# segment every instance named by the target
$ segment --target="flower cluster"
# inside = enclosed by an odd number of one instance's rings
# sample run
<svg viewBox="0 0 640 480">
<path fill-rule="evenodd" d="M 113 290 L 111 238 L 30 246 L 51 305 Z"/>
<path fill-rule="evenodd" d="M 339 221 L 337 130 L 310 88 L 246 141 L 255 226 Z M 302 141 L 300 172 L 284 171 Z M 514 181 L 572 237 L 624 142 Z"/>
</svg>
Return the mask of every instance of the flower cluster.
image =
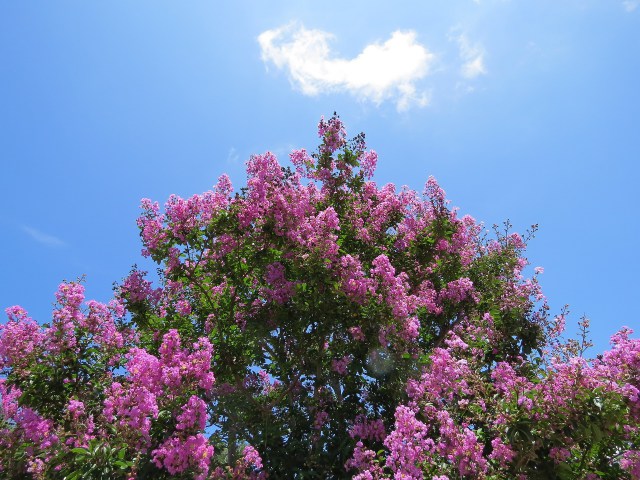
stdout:
<svg viewBox="0 0 640 480">
<path fill-rule="evenodd" d="M 637 478 L 640 467 L 636 446 L 640 438 L 640 424 L 638 388 L 640 353 L 640 341 L 629 339 L 630 330 L 624 329 L 612 338 L 613 349 L 591 362 L 576 356 L 560 362 L 558 358 L 547 358 L 547 366 L 535 369 L 521 357 L 497 363 L 488 370 L 483 368 L 483 350 L 467 345 L 479 342 L 477 335 L 457 329 L 463 340 L 454 332 L 447 348 L 435 348 L 421 377 L 408 383 L 409 403 L 396 407 L 394 428 L 383 441 L 387 450 L 382 459 L 370 454 L 363 462 L 363 445 L 356 448 L 348 466 L 358 470 L 358 478 L 529 478 L 539 471 L 572 473 L 570 478 L 599 478 L 604 467 L 618 478 Z"/>
<path fill-rule="evenodd" d="M 0 348 L 4 378 L 0 380 L 0 470 L 10 477 L 28 472 L 36 478 L 49 478 L 55 472 L 76 472 L 88 467 L 86 460 L 91 445 L 98 439 L 110 445 L 124 447 L 123 453 L 129 452 L 129 464 L 123 456 L 114 460 L 132 467 L 129 477 L 134 479 L 140 455 L 147 453 L 157 468 L 164 469 L 172 474 L 190 472 L 197 478 L 206 479 L 215 448 L 203 434 L 208 423 L 207 400 L 211 399 L 214 379 L 212 369 L 213 347 L 207 338 L 200 338 L 189 348 L 183 348 L 177 330 L 169 330 L 163 337 L 156 356 L 133 344 L 141 342 L 123 320 L 124 311 L 118 301 L 107 305 L 92 301 L 85 302 L 82 284 L 61 284 L 56 296 L 59 305 L 54 309 L 52 326 L 40 326 L 19 307 L 7 308 L 8 323 L 0 327 Z M 174 431 L 168 436 L 164 428 Z"/>
</svg>

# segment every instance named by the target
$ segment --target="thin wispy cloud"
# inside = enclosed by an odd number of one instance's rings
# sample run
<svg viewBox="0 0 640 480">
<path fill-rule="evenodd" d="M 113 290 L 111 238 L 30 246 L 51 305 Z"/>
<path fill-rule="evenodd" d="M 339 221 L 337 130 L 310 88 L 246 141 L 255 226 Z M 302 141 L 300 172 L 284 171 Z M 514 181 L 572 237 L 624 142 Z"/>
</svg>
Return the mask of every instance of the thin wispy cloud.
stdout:
<svg viewBox="0 0 640 480">
<path fill-rule="evenodd" d="M 428 75 L 435 56 L 424 46 L 417 42 L 415 31 L 395 31 L 386 42 L 366 45 L 360 54 L 350 59 L 338 57 L 332 54 L 330 42 L 334 37 L 331 33 L 308 28 L 296 23 L 263 32 L 258 38 L 264 64 L 273 64 L 279 69 L 286 70 L 293 85 L 306 95 L 312 96 L 330 92 L 347 92 L 362 100 L 370 101 L 378 105 L 387 100 L 394 101 L 398 110 L 402 111 L 414 106 L 422 107 L 428 105 L 429 97 L 426 91 L 418 83 Z"/>
<path fill-rule="evenodd" d="M 39 243 L 49 247 L 59 247 L 67 245 L 65 242 L 57 237 L 40 231 L 34 228 L 27 226 L 23 225 L 21 229 L 34 240 Z"/>
<path fill-rule="evenodd" d="M 453 38 L 458 44 L 460 58 L 463 63 L 460 69 L 460 72 L 463 77 L 467 79 L 473 79 L 481 75 L 487 74 L 487 69 L 484 60 L 485 51 L 479 44 L 472 44 L 464 34 L 461 34 L 454 37 Z"/>
<path fill-rule="evenodd" d="M 631 12 L 637 9 L 640 5 L 640 1 L 636 0 L 626 0 L 622 2 L 623 6 L 627 12 Z"/>
<path fill-rule="evenodd" d="M 239 159 L 239 155 L 238 152 L 235 147 L 231 147 L 229 150 L 226 160 L 227 164 L 234 164 L 238 163 Z"/>
</svg>

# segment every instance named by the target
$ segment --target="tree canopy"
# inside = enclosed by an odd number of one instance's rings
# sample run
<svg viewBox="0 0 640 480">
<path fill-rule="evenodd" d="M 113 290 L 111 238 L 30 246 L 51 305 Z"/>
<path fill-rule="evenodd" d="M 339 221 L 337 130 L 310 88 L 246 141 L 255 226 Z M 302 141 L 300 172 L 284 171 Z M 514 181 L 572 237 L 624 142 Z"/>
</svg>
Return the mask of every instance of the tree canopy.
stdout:
<svg viewBox="0 0 640 480">
<path fill-rule="evenodd" d="M 584 358 L 586 339 L 562 341 L 565 315 L 551 316 L 537 280 L 539 268 L 527 277 L 526 245 L 536 228 L 523 235 L 511 232 L 509 223 L 490 234 L 470 216 L 459 217 L 435 179 L 429 178 L 422 193 L 372 181 L 378 155 L 366 147 L 363 133 L 348 141 L 342 121 L 335 115 L 317 125 L 321 143 L 317 151 L 295 150 L 290 155 L 291 166 L 283 167 L 272 153 L 252 156 L 247 163 L 247 185 L 235 193 L 228 176 L 222 176 L 211 191 L 185 199 L 172 195 L 164 206 L 144 198 L 138 223 L 144 254 L 159 266 L 155 284 L 137 267 L 117 285 L 111 303 L 85 302 L 81 282 L 63 283 L 56 294 L 57 304 L 50 323 L 40 325 L 18 306 L 7 309 L 8 322 L 0 327 L 0 471 L 5 478 L 89 479 L 239 478 L 571 479 L 640 478 L 640 344 L 625 328 L 613 337 L 613 349 L 590 361 Z"/>
</svg>

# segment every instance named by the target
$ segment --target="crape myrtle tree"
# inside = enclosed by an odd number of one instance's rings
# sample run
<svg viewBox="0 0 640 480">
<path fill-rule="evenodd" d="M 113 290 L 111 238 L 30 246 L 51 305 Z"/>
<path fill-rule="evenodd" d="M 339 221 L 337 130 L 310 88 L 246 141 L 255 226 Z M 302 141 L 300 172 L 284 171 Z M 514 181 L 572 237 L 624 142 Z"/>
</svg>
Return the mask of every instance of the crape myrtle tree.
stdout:
<svg viewBox="0 0 640 480">
<path fill-rule="evenodd" d="M 249 158 L 247 186 L 235 193 L 228 177 L 222 176 L 212 191 L 186 199 L 171 196 L 162 211 L 157 203 L 143 199 L 139 222 L 144 254 L 159 265 L 157 287 L 136 268 L 117 286 L 115 299 L 107 305 L 85 299 L 79 282 L 61 284 L 51 324 L 39 325 L 20 307 L 8 308 L 9 321 L 0 328 L 0 474 L 8 478 L 184 478 L 353 478 L 455 479 L 640 478 L 640 343 L 624 328 L 613 339 L 613 349 L 590 362 L 583 358 L 586 340 L 561 342 L 564 314 L 551 319 L 536 277 L 524 277 L 526 243 L 535 228 L 523 237 L 504 228 L 490 236 L 469 216 L 460 218 L 432 177 L 421 194 L 389 184 L 381 187 L 371 180 L 378 156 L 366 147 L 362 133 L 348 142 L 342 122 L 335 116 L 318 124 L 321 145 L 316 152 L 292 151 L 290 167 L 282 167 L 271 152 Z"/>
</svg>

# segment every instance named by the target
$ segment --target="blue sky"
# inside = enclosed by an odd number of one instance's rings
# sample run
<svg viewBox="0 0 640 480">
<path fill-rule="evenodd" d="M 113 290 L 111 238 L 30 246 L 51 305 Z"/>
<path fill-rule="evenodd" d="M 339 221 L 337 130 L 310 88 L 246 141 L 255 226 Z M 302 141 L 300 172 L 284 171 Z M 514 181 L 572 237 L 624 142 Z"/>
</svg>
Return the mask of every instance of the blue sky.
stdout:
<svg viewBox="0 0 640 480">
<path fill-rule="evenodd" d="M 86 275 L 88 296 L 108 301 L 113 282 L 121 279 L 135 262 L 143 265 L 135 222 L 141 197 L 164 202 L 172 192 L 186 197 L 209 189 L 221 173 L 229 173 L 236 187 L 244 185 L 244 162 L 250 154 L 273 150 L 283 162 L 292 147 L 316 147 L 316 121 L 337 111 L 353 135 L 363 130 L 380 157 L 376 180 L 421 189 L 429 175 L 435 175 L 455 206 L 489 226 L 509 218 L 519 232 L 536 222 L 541 227 L 528 252 L 532 265 L 546 268 L 541 280 L 554 313 L 570 303 L 573 324 L 584 314 L 590 317 L 597 350 L 606 349 L 609 336 L 623 325 L 638 327 L 639 258 L 640 156 L 640 1 L 605 0 L 453 0 L 438 2 L 324 2 L 200 1 L 182 2 L 117 0 L 108 2 L 58 1 L 4 2 L 0 3 L 0 153 L 3 200 L 0 209 L 0 307 L 21 304 L 39 321 L 49 321 L 54 292 L 60 281 Z"/>
</svg>

